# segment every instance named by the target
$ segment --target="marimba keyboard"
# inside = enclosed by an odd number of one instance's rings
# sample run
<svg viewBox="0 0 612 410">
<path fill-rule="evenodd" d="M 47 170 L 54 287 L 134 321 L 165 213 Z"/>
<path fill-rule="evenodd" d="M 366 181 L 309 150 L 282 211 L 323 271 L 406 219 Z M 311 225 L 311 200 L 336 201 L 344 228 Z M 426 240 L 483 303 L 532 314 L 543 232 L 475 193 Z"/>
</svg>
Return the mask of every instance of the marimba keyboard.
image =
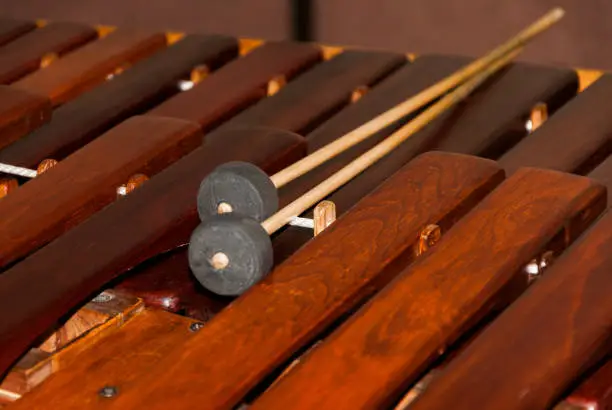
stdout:
<svg viewBox="0 0 612 410">
<path fill-rule="evenodd" d="M 17 409 L 60 408 L 242 408 L 585 409 L 612 407 L 610 360 L 612 333 L 612 218 L 612 119 L 605 104 L 612 95 L 612 80 L 609 74 L 519 62 L 510 63 L 461 101 L 300 216 L 308 221 L 324 210 L 331 216 L 319 233 L 293 222 L 270 236 L 275 269 L 239 296 L 217 295 L 200 285 L 189 261 L 189 244 L 200 221 L 196 200 L 202 181 L 221 165 L 234 161 L 252 163 L 271 176 L 468 65 L 473 59 L 458 56 L 420 55 L 285 42 L 267 42 L 216 35 L 167 33 L 50 22 L 0 21 L 0 162 L 32 170 L 25 176 L 3 174 L 0 183 L 0 371 L 0 406 Z M 278 205 L 288 205 L 418 117 L 435 100 L 278 189 Z"/>
</svg>

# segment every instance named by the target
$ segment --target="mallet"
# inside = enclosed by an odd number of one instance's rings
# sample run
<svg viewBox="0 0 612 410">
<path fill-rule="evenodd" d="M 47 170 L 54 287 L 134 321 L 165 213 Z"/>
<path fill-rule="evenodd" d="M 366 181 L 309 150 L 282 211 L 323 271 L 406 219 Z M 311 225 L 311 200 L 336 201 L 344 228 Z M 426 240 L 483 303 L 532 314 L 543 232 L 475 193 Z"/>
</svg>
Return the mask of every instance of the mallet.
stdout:
<svg viewBox="0 0 612 410">
<path fill-rule="evenodd" d="M 278 188 L 303 175 L 398 120 L 421 108 L 484 70 L 494 62 L 522 46 L 561 19 L 565 13 L 557 7 L 512 38 L 475 61 L 452 74 L 441 81 L 401 103 L 270 177 L 263 171 L 252 164 L 243 162 L 231 162 L 219 166 L 203 180 L 197 195 L 197 207 L 201 221 L 215 214 L 234 212 L 248 216 L 260 222 L 268 218 L 278 210 Z"/>
<path fill-rule="evenodd" d="M 190 241 L 188 252 L 189 263 L 192 271 L 200 283 L 212 292 L 223 295 L 239 295 L 269 273 L 273 266 L 273 250 L 270 235 L 334 191 L 389 153 L 402 142 L 421 129 L 449 108 L 462 100 L 483 82 L 513 59 L 522 50 L 518 49 L 497 61 L 481 73 L 462 85 L 430 107 L 406 125 L 309 191 L 261 223 L 256 218 L 236 212 L 216 214 L 207 217 L 193 232 Z"/>
</svg>

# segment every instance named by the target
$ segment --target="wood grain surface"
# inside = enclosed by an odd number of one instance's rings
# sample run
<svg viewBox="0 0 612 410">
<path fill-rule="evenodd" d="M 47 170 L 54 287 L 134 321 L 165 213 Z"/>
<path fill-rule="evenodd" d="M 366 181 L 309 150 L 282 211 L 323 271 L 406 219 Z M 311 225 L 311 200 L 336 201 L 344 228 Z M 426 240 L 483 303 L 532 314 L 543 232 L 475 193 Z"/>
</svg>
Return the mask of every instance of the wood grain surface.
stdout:
<svg viewBox="0 0 612 410">
<path fill-rule="evenodd" d="M 62 22 L 60 23 L 51 23 L 39 29 L 33 31 L 0 48 L 0 83 L 5 84 L 11 83 L 28 74 L 35 71 L 41 67 L 41 60 L 48 54 L 53 54 L 59 57 L 97 38 L 98 34 L 95 28 L 83 24 Z"/>
<path fill-rule="evenodd" d="M 612 359 L 610 357 L 601 364 L 582 381 L 562 403 L 576 406 L 575 408 L 581 409 L 608 410 L 612 409 Z M 563 410 L 564 407 L 556 406 L 554 410 Z"/>
<path fill-rule="evenodd" d="M 178 92 L 177 82 L 188 77 L 191 71 L 197 65 L 204 64 L 214 70 L 236 56 L 238 51 L 237 40 L 228 37 L 191 35 L 137 63 L 111 81 L 105 82 L 54 110 L 52 121 L 40 129 L 21 138 L 11 145 L 0 151 L 0 162 L 31 168 L 36 168 L 42 160 L 52 158 L 59 161 L 132 115 L 140 114 Z M 232 94 L 228 86 L 226 93 Z"/>
<path fill-rule="evenodd" d="M 138 172 L 151 176 L 198 146 L 202 137 L 197 124 L 176 119 L 143 117 L 132 117 L 55 166 L 52 170 L 34 178 L 0 201 L 0 215 L 11 215 L 0 220 L 0 266 L 5 266 L 35 250 L 115 200 L 117 196 L 117 187 L 126 182 L 129 177 Z"/>
<path fill-rule="evenodd" d="M 452 408 L 457 410 L 474 408 L 519 409 L 547 408 L 555 404 L 562 394 L 580 374 L 610 353 L 612 332 L 612 297 L 610 299 L 612 259 L 609 251 L 612 246 L 612 213 L 608 212 L 575 244 L 557 260 L 541 279 L 505 312 L 451 363 L 414 404 L 411 410 Z"/>
<path fill-rule="evenodd" d="M 608 195 L 608 207 L 612 207 L 612 156 L 610 156 L 592 171 L 588 176 L 598 181 L 607 187 Z"/>
<path fill-rule="evenodd" d="M 54 106 L 60 105 L 105 81 L 107 76 L 114 73 L 118 69 L 123 69 L 146 57 L 166 46 L 166 39 L 165 34 L 135 29 L 124 28 L 116 30 L 99 40 L 95 41 L 56 61 L 48 67 L 31 74 L 12 84 L 17 88 L 46 96 L 51 99 Z"/>
<path fill-rule="evenodd" d="M 50 121 L 52 113 L 52 104 L 48 98 L 35 94 L 13 88 L 10 86 L 0 85 L 0 149 L 8 145 L 44 124 Z"/>
<path fill-rule="evenodd" d="M 42 385 L 11 405 L 16 409 L 48 409 L 49 407 L 67 409 L 102 409 L 112 407 L 113 399 L 101 397 L 98 391 L 106 386 L 115 386 L 120 394 L 138 382 L 139 377 L 157 364 L 169 352 L 194 335 L 190 328 L 193 321 L 184 317 L 161 311 L 145 311 L 134 318 L 124 326 L 95 343 L 88 349 L 77 355 L 70 366 L 50 376 Z"/>
<path fill-rule="evenodd" d="M 143 311 L 144 306 L 141 300 L 132 296 L 113 291 L 106 291 L 105 295 L 113 298 L 109 300 L 92 300 L 79 310 L 57 329 L 40 345 L 27 352 L 11 370 L 0 385 L 0 389 L 21 395 L 24 395 L 43 382 L 52 374 L 65 367 L 72 367 L 80 353 L 88 348 L 98 340 L 119 328 Z M 4 400 L 0 396 L 0 404 Z"/>
<path fill-rule="evenodd" d="M 0 45 L 4 45 L 27 33 L 32 31 L 36 29 L 36 25 L 34 21 L 28 21 L 6 18 L 2 18 L 0 21 Z"/>
<path fill-rule="evenodd" d="M 318 65 L 304 74 L 272 96 L 244 111 L 221 126 L 219 129 L 236 126 L 265 125 L 293 131 L 304 135 L 347 105 L 354 90 L 362 86 L 371 86 L 377 83 L 403 64 L 407 63 L 406 57 L 400 54 L 383 52 L 346 51 Z M 305 118 L 300 114 L 304 110 L 320 112 L 319 116 L 314 118 Z M 283 116 L 278 114 L 282 110 Z"/>
<path fill-rule="evenodd" d="M 267 43 L 251 51 L 247 55 L 228 64 L 209 78 L 191 89 L 172 98 L 150 111 L 148 115 L 162 116 L 180 118 L 200 123 L 204 130 L 208 130 L 218 125 L 257 101 L 266 96 L 268 83 L 277 76 L 282 75 L 289 81 L 321 60 L 322 56 L 321 50 L 312 45 L 306 44 L 278 43 Z"/>
<path fill-rule="evenodd" d="M 465 101 L 411 137 L 382 159 L 326 198 L 336 203 L 336 212 L 340 215 L 380 184 L 410 160 L 421 153 L 433 150 L 447 151 L 480 156 L 494 156 L 527 135 L 525 123 L 533 106 L 540 101 L 546 102 L 553 111 L 574 96 L 577 88 L 576 75 L 572 71 L 518 63 L 511 66 L 477 90 Z M 393 82 L 403 76 L 399 71 L 396 78 L 389 78 L 388 83 L 383 82 L 351 107 L 345 108 L 346 114 L 342 113 L 317 129 L 308 137 L 314 149 L 336 137 L 337 133 L 346 130 L 339 126 L 348 116 L 365 121 L 360 106 L 378 105 L 377 100 L 384 100 L 386 94 L 391 93 L 388 88 L 395 88 L 394 94 L 414 83 L 416 89 L 425 87 L 436 79 L 459 68 L 471 60 L 465 58 L 442 56 L 423 56 L 416 59 L 413 74 L 408 76 L 412 67 L 403 68 L 405 84 L 393 87 Z M 360 144 L 281 189 L 281 204 L 286 204 L 337 170 L 391 132 L 391 128 Z M 281 261 L 293 253 L 312 236 L 301 228 L 289 227 L 275 237 L 275 256 Z M 379 87 L 386 90 L 384 94 L 378 92 Z M 310 210 L 302 216 L 310 216 Z"/>
<path fill-rule="evenodd" d="M 508 174 L 523 166 L 530 166 L 568 172 L 572 172 L 584 175 L 594 168 L 600 161 L 612 153 L 612 118 L 607 109 L 607 103 L 612 97 L 612 75 L 604 75 L 575 98 L 569 102 L 547 120 L 531 135 L 523 140 L 498 160 Z"/>
<path fill-rule="evenodd" d="M 383 408 L 393 403 L 409 384 L 415 381 L 432 362 L 467 329 L 484 317 L 493 306 L 507 303 L 517 284 L 529 281 L 521 268 L 547 247 L 561 230 L 564 240 L 573 239 L 603 210 L 604 188 L 585 178 L 549 171 L 524 168 L 503 183 L 444 235 L 434 250 L 400 273 L 398 277 L 305 357 L 288 374 L 253 403 L 251 409 L 300 409 L 322 407 L 338 409 Z M 472 383 L 452 394 L 436 395 L 449 400 L 445 408 L 453 408 L 458 395 L 464 397 Z M 505 373 L 507 369 L 500 364 L 500 372 Z M 564 233 L 564 228 L 571 225 L 572 229 Z M 483 405 L 472 403 L 472 409 Z M 495 391 L 492 384 L 488 391 Z"/>
<path fill-rule="evenodd" d="M 288 165 L 304 155 L 306 147 L 302 137 L 277 131 L 248 129 L 235 131 L 216 141 L 205 144 L 163 171 L 126 197 L 112 204 L 0 275 L 0 351 L 0 373 L 4 372 L 47 329 L 114 278 L 143 261 L 164 251 L 186 243 L 199 221 L 196 208 L 196 194 L 202 178 L 220 164 L 233 160 L 249 161 L 272 173 Z"/>
<path fill-rule="evenodd" d="M 502 180 L 503 176 L 494 162 L 478 158 L 442 153 L 431 153 L 414 160 L 264 279 L 236 300 L 203 327 L 196 336 L 170 354 L 128 391 L 116 399 L 115 408 L 185 408 L 197 403 L 205 403 L 208 409 L 228 408 L 238 403 L 244 395 L 267 375 L 315 337 L 335 320 L 373 293 L 414 259 L 416 242 L 422 229 L 429 224 L 438 224 L 444 232 Z M 193 389 L 193 380 L 197 380 L 203 388 Z"/>
</svg>

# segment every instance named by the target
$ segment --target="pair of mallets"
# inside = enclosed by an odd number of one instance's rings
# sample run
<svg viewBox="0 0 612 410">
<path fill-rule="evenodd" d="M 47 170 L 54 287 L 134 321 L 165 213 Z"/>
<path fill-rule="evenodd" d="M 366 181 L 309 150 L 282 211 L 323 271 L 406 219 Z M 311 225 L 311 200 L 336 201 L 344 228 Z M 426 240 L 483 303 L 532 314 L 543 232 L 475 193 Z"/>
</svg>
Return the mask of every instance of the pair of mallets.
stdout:
<svg viewBox="0 0 612 410">
<path fill-rule="evenodd" d="M 273 266 L 273 253 L 271 235 L 389 153 L 396 147 L 448 109 L 462 100 L 487 79 L 506 65 L 519 54 L 526 43 L 561 19 L 565 11 L 556 8 L 509 40 L 482 57 L 428 88 L 270 177 L 255 165 L 244 162 L 229 162 L 218 167 L 203 180 L 197 195 L 197 207 L 201 222 L 191 236 L 188 253 L 190 267 L 195 276 L 204 287 L 217 294 L 234 296 L 242 293 L 269 273 Z M 278 188 L 303 175 L 398 120 L 427 105 L 444 94 L 446 95 L 415 118 L 391 135 L 279 211 Z"/>
</svg>

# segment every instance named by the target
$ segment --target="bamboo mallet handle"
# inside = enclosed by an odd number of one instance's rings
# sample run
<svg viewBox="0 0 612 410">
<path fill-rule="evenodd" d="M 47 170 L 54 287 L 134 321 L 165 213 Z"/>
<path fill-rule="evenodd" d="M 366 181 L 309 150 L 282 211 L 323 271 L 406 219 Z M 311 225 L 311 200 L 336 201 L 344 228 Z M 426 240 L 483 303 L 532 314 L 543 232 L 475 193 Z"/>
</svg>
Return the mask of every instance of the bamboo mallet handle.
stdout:
<svg viewBox="0 0 612 410">
<path fill-rule="evenodd" d="M 564 16 L 564 11 L 560 8 L 555 8 L 515 36 L 491 51 L 486 55 L 459 70 L 437 83 L 385 112 L 309 155 L 270 177 L 274 185 L 279 188 L 299 177 L 360 142 L 394 122 L 404 117 L 429 103 L 465 81 L 485 68 L 499 58 L 525 44 L 537 35 L 550 27 Z"/>
<path fill-rule="evenodd" d="M 318 202 L 362 172 L 377 161 L 389 153 L 404 141 L 427 125 L 445 111 L 465 98 L 476 88 L 491 76 L 506 65 L 522 51 L 521 47 L 506 55 L 489 66 L 481 72 L 430 107 L 414 119 L 387 138 L 319 184 L 263 222 L 262 226 L 270 235 Z"/>
</svg>

